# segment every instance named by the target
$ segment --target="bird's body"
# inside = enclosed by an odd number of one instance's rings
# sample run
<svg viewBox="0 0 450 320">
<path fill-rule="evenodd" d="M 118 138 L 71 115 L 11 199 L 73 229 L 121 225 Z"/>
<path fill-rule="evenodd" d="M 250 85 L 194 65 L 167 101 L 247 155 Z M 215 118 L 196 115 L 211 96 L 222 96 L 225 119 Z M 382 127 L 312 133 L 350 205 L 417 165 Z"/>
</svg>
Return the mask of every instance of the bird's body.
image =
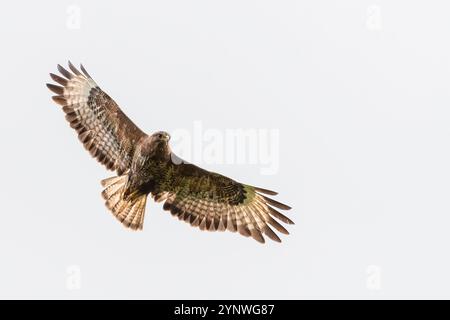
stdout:
<svg viewBox="0 0 450 320">
<path fill-rule="evenodd" d="M 157 133 L 150 136 L 147 136 L 139 142 L 133 156 L 130 171 L 128 174 L 129 178 L 127 189 L 124 195 L 126 197 L 134 192 L 143 193 L 154 192 L 157 181 L 162 181 L 164 177 L 163 175 L 165 167 L 168 167 L 171 152 L 168 143 L 169 139 L 167 133 Z"/>
<path fill-rule="evenodd" d="M 294 222 L 272 207 L 288 211 L 291 208 L 265 196 L 277 194 L 275 192 L 242 184 L 222 175 L 202 169 L 181 159 L 172 153 L 169 145 L 170 135 L 162 131 L 147 135 L 136 126 L 107 94 L 101 90 L 81 65 L 82 73 L 69 62 L 72 73 L 58 65 L 58 69 L 65 78 L 51 74 L 52 79 L 63 86 L 48 84 L 49 89 L 58 94 L 52 98 L 62 106 L 71 127 L 77 131 L 80 140 L 91 154 L 108 169 L 117 171 L 117 176 L 103 180 L 102 184 L 105 188 L 102 193 L 108 208 L 126 227 L 137 230 L 143 228 L 145 208 L 148 195 L 152 196 L 156 202 L 164 202 L 163 208 L 179 218 L 203 230 L 216 231 L 236 231 L 245 236 L 251 236 L 259 242 L 264 242 L 263 234 L 276 241 L 282 241 L 268 225 L 283 233 L 288 234 L 287 230 L 273 218 L 289 224 Z"/>
</svg>

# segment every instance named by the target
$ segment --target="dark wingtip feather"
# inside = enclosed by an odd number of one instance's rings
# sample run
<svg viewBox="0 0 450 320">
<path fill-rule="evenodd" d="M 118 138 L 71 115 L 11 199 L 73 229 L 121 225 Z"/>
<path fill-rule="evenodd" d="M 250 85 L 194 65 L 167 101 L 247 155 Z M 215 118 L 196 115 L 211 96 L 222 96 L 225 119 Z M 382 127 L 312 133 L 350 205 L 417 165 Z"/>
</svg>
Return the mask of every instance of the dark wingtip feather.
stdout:
<svg viewBox="0 0 450 320">
<path fill-rule="evenodd" d="M 265 240 L 260 231 L 256 230 L 257 229 L 252 229 L 250 233 L 251 233 L 252 238 L 256 240 L 258 242 L 262 244 L 266 243 L 265 242 Z"/>
<path fill-rule="evenodd" d="M 57 66 L 58 71 L 65 77 L 70 80 L 71 79 L 73 78 L 73 75 L 63 67 L 59 64 Z"/>
<path fill-rule="evenodd" d="M 279 223 L 274 219 L 272 218 L 271 217 L 268 221 L 268 223 L 274 227 L 277 231 L 286 235 L 289 235 L 289 231 L 286 229 Z"/>
<path fill-rule="evenodd" d="M 63 87 L 52 84 L 47 83 L 46 85 L 48 89 L 49 89 L 53 92 L 59 95 L 62 95 L 64 93 L 64 89 Z"/>
<path fill-rule="evenodd" d="M 280 238 L 278 236 L 270 227 L 266 225 L 263 230 L 264 234 L 268 236 L 271 240 L 281 243 L 282 242 Z"/>
<path fill-rule="evenodd" d="M 253 188 L 258 192 L 269 195 L 274 196 L 278 195 L 278 193 L 274 191 L 266 189 L 255 187 Z"/>
<path fill-rule="evenodd" d="M 276 210 L 270 207 L 268 207 L 271 215 L 275 217 L 281 221 L 287 224 L 294 225 L 295 223 L 290 219 Z"/>
<path fill-rule="evenodd" d="M 220 224 L 221 220 L 219 216 L 218 218 L 217 214 L 214 218 L 213 222 L 214 228 L 216 231 L 220 231 L 219 228 L 221 227 Z"/>
<path fill-rule="evenodd" d="M 86 70 L 82 64 L 80 64 L 81 71 L 89 78 L 92 78 L 88 72 Z"/>
<path fill-rule="evenodd" d="M 167 200 L 163 205 L 163 210 L 168 211 L 170 211 L 172 206 L 171 207 L 171 202 L 170 204 Z"/>
<path fill-rule="evenodd" d="M 174 204 L 172 207 L 171 205 L 170 211 L 172 215 L 177 216 L 179 217 L 182 212 L 182 210 L 176 206 Z"/>
<path fill-rule="evenodd" d="M 279 209 L 286 210 L 290 210 L 293 209 L 289 206 L 284 204 L 277 201 L 264 196 L 262 196 L 267 203 L 273 206 L 278 208 Z"/>
<path fill-rule="evenodd" d="M 68 62 L 69 67 L 73 73 L 74 73 L 79 76 L 82 76 L 81 72 L 72 64 L 70 60 Z"/>
<path fill-rule="evenodd" d="M 264 237 L 261 236 L 261 238 L 258 237 L 258 238 L 253 237 L 253 239 L 255 239 L 258 243 L 263 244 L 265 244 L 265 240 Z"/>
<path fill-rule="evenodd" d="M 64 86 L 67 86 L 68 82 L 67 79 L 61 77 L 55 74 L 51 73 L 50 72 L 50 77 L 56 82 Z"/>
<path fill-rule="evenodd" d="M 242 224 L 237 227 L 237 231 L 242 235 L 246 237 L 248 237 L 252 234 L 251 233 L 248 227 L 244 225 L 243 226 Z"/>
<path fill-rule="evenodd" d="M 52 96 L 53 101 L 54 101 L 58 104 L 62 106 L 65 106 L 67 104 L 67 100 L 63 97 L 59 96 Z"/>
</svg>

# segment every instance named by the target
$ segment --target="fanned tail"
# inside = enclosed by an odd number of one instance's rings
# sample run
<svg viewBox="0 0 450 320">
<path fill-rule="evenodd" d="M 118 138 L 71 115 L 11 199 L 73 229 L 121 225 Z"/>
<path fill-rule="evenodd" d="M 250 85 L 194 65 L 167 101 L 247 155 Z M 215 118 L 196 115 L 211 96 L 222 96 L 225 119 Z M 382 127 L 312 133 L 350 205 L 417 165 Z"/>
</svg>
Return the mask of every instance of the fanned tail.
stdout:
<svg viewBox="0 0 450 320">
<path fill-rule="evenodd" d="M 124 198 L 124 192 L 126 188 L 128 179 L 128 175 L 126 173 L 125 175 L 108 178 L 101 181 L 103 187 L 105 187 L 102 193 L 103 198 L 106 200 L 106 206 L 121 223 L 126 227 L 135 230 L 142 230 L 143 226 L 147 194 L 141 194 L 128 196 L 126 200 Z"/>
</svg>

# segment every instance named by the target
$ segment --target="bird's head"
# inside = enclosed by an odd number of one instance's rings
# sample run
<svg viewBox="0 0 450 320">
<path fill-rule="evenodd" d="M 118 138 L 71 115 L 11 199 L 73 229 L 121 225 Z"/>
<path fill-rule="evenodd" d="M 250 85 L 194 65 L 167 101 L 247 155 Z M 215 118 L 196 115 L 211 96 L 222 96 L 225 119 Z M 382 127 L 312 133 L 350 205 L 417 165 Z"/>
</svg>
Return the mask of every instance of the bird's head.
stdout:
<svg viewBox="0 0 450 320">
<path fill-rule="evenodd" d="M 170 148 L 168 144 L 169 141 L 171 137 L 170 136 L 167 132 L 159 131 L 160 132 L 153 133 L 149 138 L 149 146 L 151 151 L 150 152 L 151 154 L 165 158 L 169 155 L 170 155 Z"/>
<path fill-rule="evenodd" d="M 159 131 L 151 135 L 152 140 L 154 143 L 163 144 L 167 144 L 171 137 L 168 133 L 163 131 Z"/>
</svg>

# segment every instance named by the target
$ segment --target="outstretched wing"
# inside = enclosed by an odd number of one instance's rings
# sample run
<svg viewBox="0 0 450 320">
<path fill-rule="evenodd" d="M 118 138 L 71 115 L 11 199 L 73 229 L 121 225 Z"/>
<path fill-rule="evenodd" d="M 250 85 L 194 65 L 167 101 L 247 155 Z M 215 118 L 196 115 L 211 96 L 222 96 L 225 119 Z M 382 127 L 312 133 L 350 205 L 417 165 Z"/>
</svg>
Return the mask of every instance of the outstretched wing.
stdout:
<svg viewBox="0 0 450 320">
<path fill-rule="evenodd" d="M 156 181 L 156 188 L 152 193 L 156 202 L 165 201 L 163 208 L 179 218 L 202 230 L 217 231 L 223 231 L 227 230 L 240 233 L 245 236 L 250 236 L 261 243 L 265 242 L 263 235 L 264 234 L 274 241 L 281 242 L 277 234 L 272 230 L 271 226 L 281 233 L 290 234 L 276 219 L 288 224 L 293 224 L 293 221 L 275 209 L 290 210 L 290 207 L 269 198 L 265 195 L 277 195 L 275 192 L 242 184 L 224 176 L 204 170 L 194 165 L 177 160 L 166 168 L 161 181 Z"/>
<path fill-rule="evenodd" d="M 80 140 L 88 151 L 101 163 L 111 170 L 116 170 L 119 175 L 126 171 L 130 166 L 135 145 L 145 134 L 124 114 L 116 103 L 103 91 L 99 87 L 81 65 L 81 73 L 69 62 L 71 73 L 58 64 L 58 69 L 63 77 L 50 73 L 51 78 L 61 86 L 47 83 L 47 87 L 57 95 L 53 96 L 53 100 L 62 106 L 66 115 L 66 119 L 77 132 Z"/>
</svg>

